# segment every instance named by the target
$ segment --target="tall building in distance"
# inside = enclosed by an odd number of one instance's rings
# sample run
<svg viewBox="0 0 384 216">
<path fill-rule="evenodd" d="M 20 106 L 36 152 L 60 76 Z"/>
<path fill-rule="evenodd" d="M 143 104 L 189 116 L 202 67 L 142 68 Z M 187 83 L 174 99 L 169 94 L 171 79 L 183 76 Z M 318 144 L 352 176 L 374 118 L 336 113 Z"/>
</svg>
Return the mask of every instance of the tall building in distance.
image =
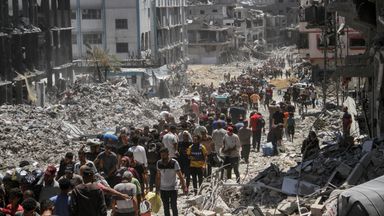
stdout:
<svg viewBox="0 0 384 216">
<path fill-rule="evenodd" d="M 117 56 L 120 60 L 128 66 L 133 62 L 140 60 L 146 61 L 147 65 L 158 66 L 173 64 L 184 62 L 185 41 L 185 32 L 184 28 L 185 24 L 184 13 L 185 0 L 109 0 L 71 0 L 72 12 L 72 23 L 73 29 L 72 42 L 74 58 L 84 59 L 86 55 L 86 44 L 102 48 Z"/>
<path fill-rule="evenodd" d="M 150 1 L 137 1 L 115 0 L 111 1 L 101 0 L 71 0 L 72 16 L 72 25 L 74 28 L 72 34 L 72 42 L 74 58 L 83 58 L 86 54 L 86 44 L 99 47 L 109 51 L 111 54 L 115 54 L 119 59 L 124 60 L 141 57 L 141 52 L 149 49 L 150 31 Z"/>
</svg>

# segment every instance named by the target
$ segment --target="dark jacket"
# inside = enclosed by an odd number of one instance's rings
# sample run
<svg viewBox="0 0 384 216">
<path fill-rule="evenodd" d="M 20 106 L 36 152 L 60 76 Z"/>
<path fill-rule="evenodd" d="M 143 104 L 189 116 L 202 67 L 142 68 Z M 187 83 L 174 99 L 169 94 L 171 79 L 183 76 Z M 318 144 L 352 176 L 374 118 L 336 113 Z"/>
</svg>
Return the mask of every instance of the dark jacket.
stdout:
<svg viewBox="0 0 384 216">
<path fill-rule="evenodd" d="M 90 216 L 88 215 L 97 216 L 107 216 L 107 209 L 105 201 L 103 192 L 99 188 L 96 183 L 92 184 L 81 184 L 76 187 L 73 191 L 71 195 L 70 205 L 70 209 L 71 215 L 82 216 Z"/>
</svg>

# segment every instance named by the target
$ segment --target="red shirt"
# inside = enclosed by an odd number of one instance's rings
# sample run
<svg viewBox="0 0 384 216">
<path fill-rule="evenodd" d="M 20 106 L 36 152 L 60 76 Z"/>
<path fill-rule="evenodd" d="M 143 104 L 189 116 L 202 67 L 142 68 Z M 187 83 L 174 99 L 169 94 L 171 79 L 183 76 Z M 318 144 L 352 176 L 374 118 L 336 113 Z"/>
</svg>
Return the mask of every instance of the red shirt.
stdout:
<svg viewBox="0 0 384 216">
<path fill-rule="evenodd" d="M 256 131 L 257 129 L 257 123 L 258 119 L 262 116 L 260 115 L 256 113 L 256 115 L 255 113 L 252 117 L 251 115 L 250 121 L 250 125 L 252 129 L 252 131 Z"/>
<path fill-rule="evenodd" d="M 11 216 L 15 215 L 15 213 L 20 211 L 24 211 L 22 206 L 20 205 L 18 205 L 16 209 L 12 209 L 12 205 L 10 204 L 9 204 L 5 207 L 7 208 L 0 208 L 0 212 L 1 212 L 7 215 L 11 215 Z"/>
</svg>

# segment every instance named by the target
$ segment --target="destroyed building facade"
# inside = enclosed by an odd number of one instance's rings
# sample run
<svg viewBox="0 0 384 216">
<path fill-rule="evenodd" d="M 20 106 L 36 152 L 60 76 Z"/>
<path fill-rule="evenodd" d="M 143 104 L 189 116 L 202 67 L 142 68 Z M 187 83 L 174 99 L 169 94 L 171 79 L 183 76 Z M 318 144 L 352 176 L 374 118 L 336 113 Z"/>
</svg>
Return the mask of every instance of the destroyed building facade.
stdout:
<svg viewBox="0 0 384 216">
<path fill-rule="evenodd" d="M 36 96 L 30 91 L 37 85 L 33 85 L 42 80 L 48 84 L 48 88 L 59 84 L 60 80 L 73 80 L 72 65 L 71 33 L 70 12 L 70 5 L 69 1 L 59 0 L 43 0 L 39 1 L 35 0 L 4 0 L 0 2 L 0 104 L 19 104 L 25 102 L 31 102 Z"/>
<path fill-rule="evenodd" d="M 256 43 L 263 44 L 265 43 L 266 20 L 263 11 L 247 8 L 240 6 L 234 7 L 234 15 L 235 37 L 236 47 L 238 48 L 243 46 L 246 44 L 252 44 Z"/>
<path fill-rule="evenodd" d="M 296 44 L 297 39 L 298 35 L 299 13 L 299 9 L 300 3 L 296 0 L 247 0 L 242 2 L 243 6 L 245 7 L 263 11 L 266 15 L 266 34 L 265 39 L 269 49 L 273 49 L 277 47 Z"/>
<path fill-rule="evenodd" d="M 265 15 L 262 11 L 244 7 L 238 1 L 218 0 L 213 3 L 205 1 L 190 1 L 187 8 L 188 30 L 188 56 L 191 63 L 198 64 L 215 64 L 225 62 L 225 53 L 235 48 L 240 48 L 246 45 L 253 47 L 254 43 L 258 43 L 263 44 L 265 40 L 266 35 L 265 31 L 266 27 Z"/>
</svg>

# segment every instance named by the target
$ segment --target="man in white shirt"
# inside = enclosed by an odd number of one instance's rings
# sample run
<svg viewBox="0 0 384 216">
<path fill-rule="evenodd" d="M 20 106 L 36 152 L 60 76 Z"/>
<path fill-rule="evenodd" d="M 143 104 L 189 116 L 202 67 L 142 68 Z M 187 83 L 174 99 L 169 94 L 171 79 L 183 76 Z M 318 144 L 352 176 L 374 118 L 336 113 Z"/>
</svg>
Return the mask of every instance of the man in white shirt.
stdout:
<svg viewBox="0 0 384 216">
<path fill-rule="evenodd" d="M 144 167 L 148 167 L 147 157 L 146 155 L 146 151 L 144 147 L 140 145 L 138 145 L 139 141 L 139 137 L 135 136 L 131 138 L 131 140 L 133 144 L 134 145 L 127 150 L 131 152 L 132 152 L 136 160 L 144 165 Z"/>
<path fill-rule="evenodd" d="M 176 132 L 176 126 L 172 125 L 171 127 L 170 125 L 170 131 L 165 135 L 164 136 L 162 140 L 163 145 L 168 149 L 169 153 L 169 157 L 173 158 L 177 158 L 178 154 L 178 150 L 177 152 L 178 146 L 177 147 L 178 142 L 178 138 Z"/>
<path fill-rule="evenodd" d="M 86 159 L 86 154 L 82 147 L 78 152 L 78 157 L 79 161 L 75 163 L 74 168 L 74 174 L 81 175 L 80 171 L 80 167 L 84 165 L 86 165 L 90 167 L 95 174 L 97 173 L 97 170 L 93 162 L 89 160 Z"/>
<path fill-rule="evenodd" d="M 233 128 L 228 126 L 227 130 L 227 134 L 224 136 L 224 140 L 222 149 L 222 153 L 224 157 L 224 166 L 227 165 L 226 169 L 227 173 L 227 179 L 231 179 L 231 171 L 233 167 L 233 169 L 236 176 L 236 180 L 239 184 L 240 179 L 239 168 L 240 152 L 241 148 L 241 144 L 239 138 L 236 134 L 233 133 Z M 222 172 L 222 176 L 223 178 L 223 173 L 224 169 Z"/>
<path fill-rule="evenodd" d="M 138 215 L 138 205 L 136 197 L 137 193 L 136 189 L 136 185 L 132 183 L 130 183 L 133 176 L 131 172 L 127 171 L 125 171 L 122 177 L 122 182 L 118 184 L 114 187 L 115 190 L 130 197 L 130 199 L 124 200 L 122 198 L 118 197 L 113 197 L 112 200 L 112 209 L 113 215 L 122 215 L 133 216 Z"/>
<path fill-rule="evenodd" d="M 220 149 L 222 148 L 223 144 L 224 137 L 226 134 L 226 130 L 221 127 L 223 127 L 222 123 L 218 123 L 217 126 L 218 128 L 214 130 L 212 134 L 212 138 L 214 145 L 213 153 L 214 152 L 220 154 Z"/>
</svg>

